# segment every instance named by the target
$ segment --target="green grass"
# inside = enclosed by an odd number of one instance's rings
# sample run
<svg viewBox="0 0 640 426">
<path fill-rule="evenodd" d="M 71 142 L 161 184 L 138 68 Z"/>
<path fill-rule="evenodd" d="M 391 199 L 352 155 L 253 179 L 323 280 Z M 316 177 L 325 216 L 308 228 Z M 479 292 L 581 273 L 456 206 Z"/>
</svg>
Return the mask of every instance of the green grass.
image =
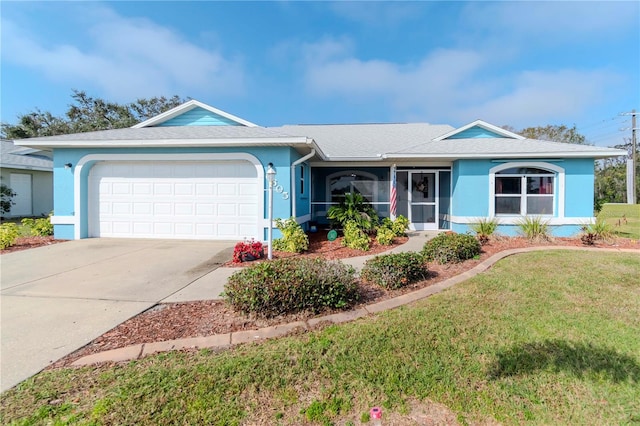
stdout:
<svg viewBox="0 0 640 426">
<path fill-rule="evenodd" d="M 612 226 L 617 235 L 628 238 L 636 239 L 640 239 L 640 204 L 604 204 L 597 218 L 603 220 Z"/>
<path fill-rule="evenodd" d="M 445 292 L 409 306 L 339 326 L 221 352 L 166 353 L 122 365 L 43 372 L 2 396 L 0 423 L 31 424 L 328 424 L 359 424 L 372 406 L 381 405 L 386 419 L 405 419 L 415 406 L 433 401 L 449 408 L 461 424 L 496 420 L 503 424 L 640 424 L 640 258 L 637 254 L 563 251 L 525 253 L 504 259 L 488 271 Z"/>
</svg>

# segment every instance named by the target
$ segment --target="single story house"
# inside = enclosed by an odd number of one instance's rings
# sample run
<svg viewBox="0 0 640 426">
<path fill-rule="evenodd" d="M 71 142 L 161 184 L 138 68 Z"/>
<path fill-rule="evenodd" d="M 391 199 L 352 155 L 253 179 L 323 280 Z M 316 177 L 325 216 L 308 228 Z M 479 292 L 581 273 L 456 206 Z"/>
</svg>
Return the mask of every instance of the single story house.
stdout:
<svg viewBox="0 0 640 426">
<path fill-rule="evenodd" d="M 273 218 L 294 218 L 303 225 L 326 223 L 327 207 L 340 202 L 347 192 L 360 192 L 382 216 L 405 215 L 415 230 L 451 230 L 465 233 L 479 218 L 499 218 L 501 234 L 515 235 L 517 222 L 524 216 L 540 216 L 550 223 L 555 236 L 575 235 L 584 224 L 593 220 L 594 160 L 626 154 L 622 150 L 528 139 L 480 120 L 458 128 L 424 123 L 390 124 L 296 125 L 263 127 L 192 99 L 184 104 L 130 128 L 21 140 L 19 145 L 54 151 L 54 213 L 55 238 L 70 239 L 101 237 L 207 239 L 240 240 L 250 238 L 265 240 L 268 232 L 268 184 L 264 177 L 269 164 L 275 169 Z"/>
<path fill-rule="evenodd" d="M 12 189 L 15 195 L 12 199 L 13 204 L 9 213 L 2 215 L 7 218 L 16 217 L 23 217 L 49 215 L 53 209 L 53 161 L 50 153 L 36 149 L 15 145 L 13 141 L 7 140 L 0 140 L 0 183 Z"/>
</svg>

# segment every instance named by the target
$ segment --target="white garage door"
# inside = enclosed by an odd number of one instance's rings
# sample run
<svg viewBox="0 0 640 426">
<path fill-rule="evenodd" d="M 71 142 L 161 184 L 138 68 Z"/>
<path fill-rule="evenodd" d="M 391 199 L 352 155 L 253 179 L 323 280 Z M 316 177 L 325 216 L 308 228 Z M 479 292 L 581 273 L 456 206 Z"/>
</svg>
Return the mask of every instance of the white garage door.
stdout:
<svg viewBox="0 0 640 426">
<path fill-rule="evenodd" d="M 258 220 L 262 213 L 259 209 L 260 187 L 255 166 L 247 161 L 167 162 L 121 162 L 109 161 L 96 164 L 89 173 L 89 237 L 216 239 L 240 239 L 256 236 Z"/>
</svg>

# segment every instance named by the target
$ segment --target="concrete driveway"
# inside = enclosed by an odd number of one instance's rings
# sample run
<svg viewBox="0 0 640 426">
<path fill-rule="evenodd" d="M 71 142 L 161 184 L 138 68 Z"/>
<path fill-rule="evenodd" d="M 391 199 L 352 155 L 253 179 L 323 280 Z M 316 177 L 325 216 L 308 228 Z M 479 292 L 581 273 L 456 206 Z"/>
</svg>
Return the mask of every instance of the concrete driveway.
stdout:
<svg viewBox="0 0 640 426">
<path fill-rule="evenodd" d="M 0 389 L 4 391 L 35 374 L 51 363 L 72 352 L 124 321 L 163 300 L 177 301 L 188 296 L 188 300 L 217 298 L 224 283 L 212 271 L 231 258 L 234 242 L 228 241 L 141 240 L 137 239 L 83 239 L 2 255 L 0 259 L 1 328 Z"/>
</svg>

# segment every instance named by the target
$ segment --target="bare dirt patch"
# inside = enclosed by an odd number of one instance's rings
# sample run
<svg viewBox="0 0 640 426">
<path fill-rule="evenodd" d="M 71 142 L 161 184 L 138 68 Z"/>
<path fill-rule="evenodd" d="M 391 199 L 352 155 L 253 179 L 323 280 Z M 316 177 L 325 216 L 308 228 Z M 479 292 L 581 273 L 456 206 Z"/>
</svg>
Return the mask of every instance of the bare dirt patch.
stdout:
<svg viewBox="0 0 640 426">
<path fill-rule="evenodd" d="M 161 304 L 124 322 L 77 351 L 53 363 L 49 368 L 63 367 L 86 355 L 136 344 L 212 335 L 254 329 L 297 321 L 302 321 L 315 317 L 334 313 L 329 311 L 319 315 L 301 313 L 268 319 L 254 317 L 235 312 L 221 300 L 207 300 L 192 302 Z M 480 257 L 462 263 L 446 265 L 430 264 L 428 279 L 397 290 L 386 290 L 364 283 L 360 283 L 360 300 L 354 308 L 391 298 L 429 286 L 465 272 L 496 253 L 509 249 L 536 246 L 572 246 L 585 247 L 579 238 L 556 238 L 549 241 L 532 242 L 524 238 L 494 238 L 484 246 Z M 340 238 L 330 243 L 324 234 L 310 234 L 310 250 L 304 254 L 297 254 L 274 252 L 274 258 L 298 256 L 316 257 L 320 256 L 330 259 L 342 259 L 350 257 L 382 253 L 405 243 L 407 238 L 395 239 L 393 246 L 381 246 L 374 244 L 368 253 L 342 247 Z M 591 247 L 624 248 L 640 249 L 640 241 L 620 238 L 607 242 L 599 242 Z M 230 261 L 225 265 L 242 267 L 252 263 L 234 265 Z"/>
</svg>

